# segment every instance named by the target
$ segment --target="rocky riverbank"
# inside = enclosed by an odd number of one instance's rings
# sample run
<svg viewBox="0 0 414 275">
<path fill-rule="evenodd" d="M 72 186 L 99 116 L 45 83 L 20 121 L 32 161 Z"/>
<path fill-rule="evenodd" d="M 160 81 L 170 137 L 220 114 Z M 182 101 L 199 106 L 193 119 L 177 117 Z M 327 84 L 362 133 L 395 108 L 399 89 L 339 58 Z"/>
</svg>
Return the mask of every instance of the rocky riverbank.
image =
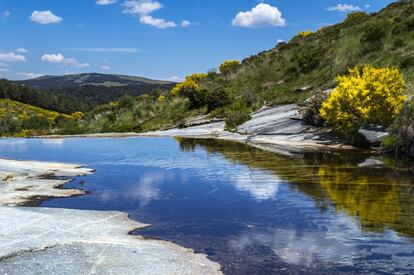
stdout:
<svg viewBox="0 0 414 275">
<path fill-rule="evenodd" d="M 285 155 L 289 155 L 308 152 L 329 152 L 343 150 L 355 150 L 356 148 L 344 144 L 343 141 L 333 134 L 329 129 L 316 127 L 308 125 L 303 121 L 299 111 L 299 107 L 294 103 L 289 105 L 282 105 L 270 108 L 263 108 L 257 112 L 252 114 L 250 120 L 239 126 L 236 133 L 225 131 L 225 122 L 215 122 L 183 128 L 178 128 L 165 131 L 158 131 L 140 134 L 142 136 L 177 136 L 191 138 L 213 138 L 241 142 L 270 151 Z M 191 123 L 186 124 L 191 126 Z"/>
<path fill-rule="evenodd" d="M 56 189 L 69 181 L 71 177 L 87 175 L 94 171 L 77 165 L 28 161 L 0 160 L 0 274 L 7 274 L 150 274 L 220 274 L 220 266 L 216 263 L 209 261 L 205 255 L 195 254 L 192 250 L 164 241 L 145 239 L 127 234 L 133 230 L 149 226 L 130 220 L 125 213 L 117 212 L 86 211 L 62 209 L 20 207 L 16 205 L 28 204 L 34 200 L 55 197 L 66 197 L 85 194 L 82 190 Z"/>
</svg>

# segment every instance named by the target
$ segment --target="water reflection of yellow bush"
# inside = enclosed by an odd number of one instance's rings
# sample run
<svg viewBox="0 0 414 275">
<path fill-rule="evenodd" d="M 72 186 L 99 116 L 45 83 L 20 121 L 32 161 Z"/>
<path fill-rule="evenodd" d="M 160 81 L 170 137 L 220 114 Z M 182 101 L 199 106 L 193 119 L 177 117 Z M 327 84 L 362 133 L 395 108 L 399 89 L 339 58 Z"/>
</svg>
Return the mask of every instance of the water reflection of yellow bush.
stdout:
<svg viewBox="0 0 414 275">
<path fill-rule="evenodd" d="M 398 221 L 401 211 L 399 196 L 399 190 L 397 181 L 375 175 L 369 175 L 362 173 L 361 169 L 357 169 L 346 166 L 336 166 L 323 165 L 319 167 L 318 175 L 320 183 L 335 206 L 337 211 L 344 212 L 355 217 L 359 217 L 362 226 L 374 230 L 382 230 L 384 226 L 391 225 Z"/>
<path fill-rule="evenodd" d="M 366 230 L 377 232 L 390 228 L 409 237 L 414 237 L 414 183 L 412 174 L 404 169 L 397 170 L 393 167 L 373 168 L 357 166 L 366 160 L 367 155 L 355 154 L 328 155 L 318 154 L 305 155 L 301 158 L 289 158 L 264 151 L 242 144 L 232 142 L 207 140 L 183 139 L 179 138 L 180 145 L 183 150 L 193 150 L 197 146 L 201 146 L 207 151 L 213 153 L 219 152 L 225 157 L 234 163 L 246 165 L 250 167 L 273 172 L 282 180 L 287 182 L 291 188 L 295 189 L 314 199 L 322 207 L 332 204 L 338 212 L 345 213 L 359 220 L 362 227 Z"/>
</svg>

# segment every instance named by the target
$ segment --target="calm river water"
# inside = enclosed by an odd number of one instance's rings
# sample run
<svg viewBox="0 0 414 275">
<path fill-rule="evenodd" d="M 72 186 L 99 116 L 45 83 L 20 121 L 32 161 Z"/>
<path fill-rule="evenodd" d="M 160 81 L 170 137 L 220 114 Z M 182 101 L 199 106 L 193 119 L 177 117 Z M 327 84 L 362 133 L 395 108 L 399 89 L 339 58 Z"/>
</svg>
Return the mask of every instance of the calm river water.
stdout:
<svg viewBox="0 0 414 275">
<path fill-rule="evenodd" d="M 96 210 L 117 210 L 129 213 L 132 219 L 152 224 L 150 228 L 132 233 L 175 242 L 205 254 L 222 265 L 225 274 L 336 274 L 341 273 L 414 274 L 414 172 L 393 160 L 383 159 L 384 166 L 367 166 L 379 162 L 366 155 L 353 153 L 324 155 L 312 154 L 301 157 L 290 158 L 269 153 L 240 144 L 207 140 L 194 140 L 163 138 L 131 138 L 127 139 L 8 139 L 0 140 L 0 156 L 14 159 L 68 162 L 80 163 L 97 170 L 94 175 L 79 178 L 68 184 L 66 188 L 79 188 L 89 191 L 88 195 L 74 198 L 49 200 L 41 203 L 41 207 L 49 207 Z"/>
</svg>

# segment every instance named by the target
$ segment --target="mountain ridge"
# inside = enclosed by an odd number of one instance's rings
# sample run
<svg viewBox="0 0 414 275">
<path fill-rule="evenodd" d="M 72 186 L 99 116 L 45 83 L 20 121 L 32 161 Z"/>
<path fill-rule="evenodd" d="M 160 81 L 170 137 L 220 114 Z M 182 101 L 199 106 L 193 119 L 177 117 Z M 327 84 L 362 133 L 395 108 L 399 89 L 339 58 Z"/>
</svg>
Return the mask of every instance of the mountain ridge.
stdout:
<svg viewBox="0 0 414 275">
<path fill-rule="evenodd" d="M 46 75 L 36 78 L 27 80 L 15 81 L 15 83 L 26 85 L 34 88 L 47 89 L 57 89 L 78 87 L 90 85 L 95 86 L 114 87 L 133 86 L 156 85 L 162 86 L 165 85 L 173 85 L 175 82 L 153 79 L 144 77 L 119 74 L 86 73 L 82 73 L 80 74 L 54 75 Z"/>
</svg>

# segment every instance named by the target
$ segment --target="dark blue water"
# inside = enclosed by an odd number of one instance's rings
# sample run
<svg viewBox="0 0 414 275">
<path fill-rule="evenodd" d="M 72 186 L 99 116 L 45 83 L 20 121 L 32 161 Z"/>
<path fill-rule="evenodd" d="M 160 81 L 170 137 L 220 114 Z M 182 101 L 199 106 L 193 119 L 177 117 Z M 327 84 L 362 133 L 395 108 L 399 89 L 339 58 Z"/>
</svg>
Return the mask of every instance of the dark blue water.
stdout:
<svg viewBox="0 0 414 275">
<path fill-rule="evenodd" d="M 385 167 L 366 168 L 364 164 L 369 155 L 307 155 L 300 158 L 289 158 L 268 153 L 239 144 L 210 141 L 190 140 L 177 140 L 169 138 L 132 138 L 128 139 L 72 139 L 58 140 L 12 139 L 0 140 L 0 156 L 14 159 L 54 161 L 82 164 L 97 171 L 94 175 L 78 178 L 68 184 L 66 188 L 79 188 L 89 191 L 89 195 L 66 199 L 55 199 L 43 202 L 41 206 L 50 207 L 96 210 L 117 210 L 129 213 L 131 218 L 153 226 L 135 234 L 172 241 L 208 255 L 211 259 L 220 263 L 227 274 L 311 274 L 356 273 L 409 274 L 414 272 L 414 185 L 411 171 L 388 161 Z"/>
</svg>

